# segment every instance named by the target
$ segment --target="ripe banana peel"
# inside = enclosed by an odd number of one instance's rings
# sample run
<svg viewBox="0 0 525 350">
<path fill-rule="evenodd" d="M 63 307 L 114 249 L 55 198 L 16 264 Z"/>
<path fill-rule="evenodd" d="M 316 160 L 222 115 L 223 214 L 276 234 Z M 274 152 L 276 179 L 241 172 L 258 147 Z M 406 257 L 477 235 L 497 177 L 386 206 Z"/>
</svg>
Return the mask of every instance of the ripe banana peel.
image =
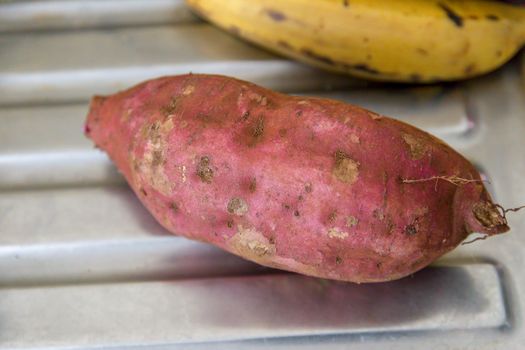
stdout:
<svg viewBox="0 0 525 350">
<path fill-rule="evenodd" d="M 213 23 L 249 41 L 294 59 L 329 70 L 380 81 L 405 82 L 426 82 L 449 81 L 473 77 L 493 70 L 505 63 L 525 44 L 525 7 L 517 6 L 486 0 L 255 0 L 186 0 L 187 4 L 196 12 Z"/>
</svg>

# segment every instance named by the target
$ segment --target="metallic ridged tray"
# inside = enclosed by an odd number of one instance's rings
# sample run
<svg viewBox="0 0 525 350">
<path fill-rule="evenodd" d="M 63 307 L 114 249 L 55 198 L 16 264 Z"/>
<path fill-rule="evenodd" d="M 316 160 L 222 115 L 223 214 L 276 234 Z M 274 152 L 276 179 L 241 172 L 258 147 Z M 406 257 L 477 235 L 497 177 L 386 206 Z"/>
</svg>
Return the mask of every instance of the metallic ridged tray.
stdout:
<svg viewBox="0 0 525 350">
<path fill-rule="evenodd" d="M 498 349 L 513 350 L 525 347 L 524 305 L 525 285 L 525 214 L 510 216 L 511 233 L 460 247 L 426 269 L 410 277 L 390 283 L 363 285 L 326 281 L 259 267 L 215 248 L 168 234 L 146 212 L 106 156 L 83 137 L 82 127 L 91 95 L 113 92 L 148 78 L 191 71 L 227 74 L 291 93 L 337 98 L 407 121 L 440 137 L 471 159 L 490 181 L 490 189 L 498 202 L 510 207 L 525 202 L 525 87 L 518 58 L 494 74 L 459 84 L 422 87 L 385 87 L 354 79 L 324 73 L 271 54 L 237 40 L 193 17 L 180 0 L 120 0 L 102 1 L 72 0 L 64 1 L 0 1 L 0 349 L 241 349 Z"/>
</svg>

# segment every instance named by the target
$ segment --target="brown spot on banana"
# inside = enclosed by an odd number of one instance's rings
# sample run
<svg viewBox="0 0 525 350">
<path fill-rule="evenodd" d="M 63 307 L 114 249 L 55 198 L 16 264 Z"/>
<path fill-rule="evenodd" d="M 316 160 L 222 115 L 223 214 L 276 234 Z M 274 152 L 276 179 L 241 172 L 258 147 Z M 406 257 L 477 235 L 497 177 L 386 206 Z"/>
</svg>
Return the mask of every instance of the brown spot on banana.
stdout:
<svg viewBox="0 0 525 350">
<path fill-rule="evenodd" d="M 287 20 L 287 16 L 283 13 L 274 9 L 266 9 L 265 12 L 271 19 L 277 22 L 281 22 Z"/>
<path fill-rule="evenodd" d="M 463 18 L 455 12 L 447 5 L 443 3 L 438 3 L 438 6 L 444 11 L 447 16 L 451 21 L 457 28 L 463 27 Z"/>
</svg>

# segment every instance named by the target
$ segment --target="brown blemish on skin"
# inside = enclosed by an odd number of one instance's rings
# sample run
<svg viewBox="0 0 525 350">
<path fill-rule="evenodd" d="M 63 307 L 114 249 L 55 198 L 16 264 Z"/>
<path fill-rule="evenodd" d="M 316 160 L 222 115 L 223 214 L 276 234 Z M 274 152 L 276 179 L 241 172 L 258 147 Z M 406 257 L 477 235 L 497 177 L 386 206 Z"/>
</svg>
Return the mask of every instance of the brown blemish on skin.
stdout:
<svg viewBox="0 0 525 350">
<path fill-rule="evenodd" d="M 250 112 L 248 111 L 244 112 L 241 116 L 241 120 L 244 121 L 248 120 L 249 116 L 250 116 Z"/>
<path fill-rule="evenodd" d="M 162 123 L 158 121 L 150 125 L 145 125 L 141 131 L 140 136 L 145 140 L 144 152 L 142 158 L 135 160 L 136 164 L 134 177 L 140 177 L 145 182 L 150 183 L 153 188 L 164 195 L 170 194 L 172 190 L 172 184 L 165 173 L 164 168 L 168 146 L 166 138 L 173 127 L 172 119 L 168 118 Z"/>
<path fill-rule="evenodd" d="M 168 116 L 174 113 L 177 108 L 178 102 L 178 98 L 176 97 L 172 97 L 174 98 L 171 98 L 169 103 L 161 108 L 160 110 L 161 112 L 164 116 Z"/>
<path fill-rule="evenodd" d="M 346 226 L 349 227 L 353 227 L 357 225 L 358 223 L 358 219 L 356 217 L 352 216 L 348 216 L 346 219 Z"/>
<path fill-rule="evenodd" d="M 287 130 L 282 128 L 283 129 L 279 129 L 279 136 L 281 137 L 285 137 L 287 133 Z"/>
<path fill-rule="evenodd" d="M 172 202 L 169 206 L 170 210 L 174 213 L 178 213 L 179 212 L 179 208 L 177 204 L 178 203 Z"/>
<path fill-rule="evenodd" d="M 348 233 L 339 229 L 340 228 L 332 227 L 334 228 L 330 228 L 327 233 L 329 238 L 341 239 L 341 240 L 346 238 L 348 237 Z"/>
<path fill-rule="evenodd" d="M 375 209 L 372 214 L 374 218 L 379 219 L 377 220 L 383 221 L 385 217 L 384 213 L 382 209 L 378 208 L 379 209 Z"/>
<path fill-rule="evenodd" d="M 279 40 L 278 42 L 277 40 L 277 45 L 283 48 L 288 49 L 292 49 L 292 48 L 289 43 L 283 40 Z"/>
<path fill-rule="evenodd" d="M 381 72 L 376 69 L 371 67 L 364 63 L 360 63 L 362 64 L 349 65 L 345 65 L 347 69 L 351 69 L 375 75 L 380 73 Z"/>
<path fill-rule="evenodd" d="M 427 150 L 427 148 L 423 140 L 415 136 L 406 133 L 402 135 L 402 137 L 405 142 L 409 147 L 410 154 L 412 159 L 414 160 L 418 160 L 422 158 L 425 154 Z"/>
<path fill-rule="evenodd" d="M 159 165 L 163 165 L 163 164 L 165 161 L 162 156 L 162 152 L 159 150 L 154 150 L 152 153 L 152 157 L 151 166 L 154 167 L 158 167 Z"/>
<path fill-rule="evenodd" d="M 120 117 L 121 122 L 125 123 L 128 122 L 128 121 L 130 117 L 133 112 L 133 110 L 132 108 L 128 108 L 128 109 L 124 111 L 121 115 L 121 119 Z M 89 133 L 87 130 L 87 124 L 86 127 L 86 132 Z"/>
<path fill-rule="evenodd" d="M 311 193 L 313 191 L 313 187 L 311 183 L 306 183 L 304 189 L 305 187 L 305 192 L 307 193 Z"/>
<path fill-rule="evenodd" d="M 484 201 L 474 204 L 473 209 L 473 213 L 477 221 L 483 226 L 487 228 L 493 228 L 497 226 L 504 225 L 506 224 L 505 219 L 501 215 L 496 206 L 489 202 Z"/>
<path fill-rule="evenodd" d="M 207 156 L 202 156 L 200 159 L 199 163 L 198 163 L 196 172 L 199 177 L 201 181 L 208 184 L 212 182 L 214 174 L 214 172 L 211 166 L 211 162 L 209 157 Z"/>
<path fill-rule="evenodd" d="M 470 64 L 469 65 L 465 67 L 464 72 L 465 74 L 470 75 L 474 73 L 476 66 L 476 65 L 472 63 Z"/>
<path fill-rule="evenodd" d="M 334 223 L 337 219 L 338 216 L 337 211 L 334 211 L 330 213 L 328 217 L 328 222 L 330 223 Z"/>
<path fill-rule="evenodd" d="M 255 138 L 259 138 L 263 135 L 264 131 L 265 123 L 264 118 L 261 117 L 257 119 L 253 128 L 253 137 Z"/>
<path fill-rule="evenodd" d="M 501 19 L 497 16 L 492 14 L 488 14 L 490 15 L 486 15 L 486 18 L 489 20 L 494 21 L 498 21 Z"/>
<path fill-rule="evenodd" d="M 249 185 L 249 191 L 252 193 L 256 192 L 257 186 L 256 178 L 255 177 L 251 179 Z"/>
<path fill-rule="evenodd" d="M 227 222 L 227 226 L 228 228 L 232 228 L 234 224 L 233 220 L 228 220 Z"/>
<path fill-rule="evenodd" d="M 195 88 L 195 86 L 191 85 L 189 85 L 185 87 L 184 88 L 182 92 L 182 95 L 186 96 L 190 95 L 194 92 Z"/>
<path fill-rule="evenodd" d="M 259 261 L 263 258 L 272 257 L 275 253 L 275 245 L 268 240 L 262 233 L 253 228 L 246 228 L 238 224 L 237 233 L 229 239 L 228 244 L 234 248 L 234 250 L 242 256 Z"/>
<path fill-rule="evenodd" d="M 343 0 L 343 5 L 344 7 L 348 7 L 349 5 L 349 0 Z"/>
<path fill-rule="evenodd" d="M 274 9 L 266 9 L 266 14 L 273 20 L 277 22 L 285 21 L 287 18 L 285 14 L 281 12 Z"/>
<path fill-rule="evenodd" d="M 416 48 L 416 51 L 420 54 L 426 56 L 428 55 L 428 51 L 422 48 Z"/>
<path fill-rule="evenodd" d="M 414 224 L 410 224 L 406 226 L 404 230 L 405 234 L 412 236 L 418 233 L 418 229 L 416 225 Z"/>
<path fill-rule="evenodd" d="M 294 216 L 299 217 L 300 215 L 299 211 L 297 210 L 294 211 Z"/>
<path fill-rule="evenodd" d="M 321 62 L 322 63 L 330 65 L 335 65 L 335 62 L 330 58 L 326 56 L 321 55 L 307 48 L 303 48 L 300 52 L 305 56 L 310 59 Z"/>
<path fill-rule="evenodd" d="M 251 100 L 256 102 L 262 106 L 266 106 L 268 104 L 267 97 L 254 92 L 250 92 L 247 97 Z"/>
<path fill-rule="evenodd" d="M 341 257 L 337 256 L 336 255 L 335 261 L 337 265 L 339 265 L 343 263 L 343 259 Z"/>
<path fill-rule="evenodd" d="M 460 16 L 444 3 L 438 3 L 438 6 L 444 11 L 447 16 L 455 26 L 459 28 L 463 27 L 463 18 Z"/>
<path fill-rule="evenodd" d="M 227 205 L 227 209 L 229 213 L 239 216 L 241 216 L 245 215 L 248 211 L 248 205 L 243 199 L 238 197 L 231 198 Z"/>
<path fill-rule="evenodd" d="M 359 174 L 359 169 L 360 163 L 350 158 L 347 154 L 339 150 L 334 153 L 334 166 L 332 170 L 332 173 L 334 177 L 342 182 L 349 184 L 353 184 L 357 181 Z"/>
</svg>

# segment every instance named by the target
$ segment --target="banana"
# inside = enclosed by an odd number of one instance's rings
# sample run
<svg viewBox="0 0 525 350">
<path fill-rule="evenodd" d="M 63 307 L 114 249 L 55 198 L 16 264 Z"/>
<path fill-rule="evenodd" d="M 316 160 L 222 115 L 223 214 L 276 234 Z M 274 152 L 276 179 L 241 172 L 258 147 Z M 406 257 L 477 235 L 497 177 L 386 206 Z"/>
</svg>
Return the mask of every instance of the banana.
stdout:
<svg viewBox="0 0 525 350">
<path fill-rule="evenodd" d="M 399 82 L 423 82 L 450 81 L 473 77 L 494 70 L 510 59 L 525 44 L 525 8 L 487 0 L 259 0 L 186 0 L 187 4 L 198 14 L 224 29 L 249 41 L 281 54 L 324 69 L 380 81 Z"/>
</svg>

